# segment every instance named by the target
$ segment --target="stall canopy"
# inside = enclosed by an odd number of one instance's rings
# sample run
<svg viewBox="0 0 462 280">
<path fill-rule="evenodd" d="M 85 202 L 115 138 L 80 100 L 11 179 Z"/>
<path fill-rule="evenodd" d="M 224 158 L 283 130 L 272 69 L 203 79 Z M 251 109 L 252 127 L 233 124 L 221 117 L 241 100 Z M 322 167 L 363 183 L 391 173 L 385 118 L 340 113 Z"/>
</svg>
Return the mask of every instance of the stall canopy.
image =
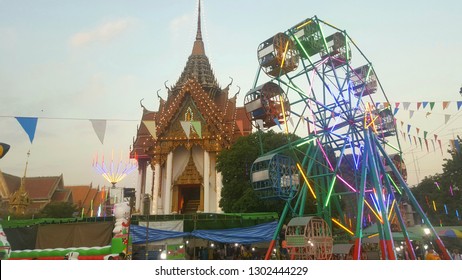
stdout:
<svg viewBox="0 0 462 280">
<path fill-rule="evenodd" d="M 191 232 L 184 232 L 161 230 L 143 227 L 144 226 L 131 225 L 130 230 L 130 236 L 131 234 L 133 244 L 142 244 L 142 243 L 159 241 L 172 238 L 187 237 L 193 237 L 224 243 L 232 243 L 247 244 L 271 241 L 277 226 L 277 221 L 272 221 L 274 222 L 265 223 L 250 227 L 236 228 L 217 230 L 195 230 Z"/>
</svg>

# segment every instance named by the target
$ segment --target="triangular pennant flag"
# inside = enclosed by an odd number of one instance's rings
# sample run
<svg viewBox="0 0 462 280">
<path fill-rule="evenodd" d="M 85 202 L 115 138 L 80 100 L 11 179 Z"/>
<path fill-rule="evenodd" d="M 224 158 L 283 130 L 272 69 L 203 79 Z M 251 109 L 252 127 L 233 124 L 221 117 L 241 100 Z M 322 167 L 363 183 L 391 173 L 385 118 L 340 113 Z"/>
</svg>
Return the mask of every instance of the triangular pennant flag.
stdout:
<svg viewBox="0 0 462 280">
<path fill-rule="evenodd" d="M 420 129 L 421 128 L 416 128 L 417 135 L 418 133 L 419 135 Z"/>
<path fill-rule="evenodd" d="M 197 134 L 198 134 L 199 138 L 202 138 L 201 133 L 202 135 L 201 128 L 201 122 L 199 121 L 192 121 L 191 123 L 193 127 Z"/>
<path fill-rule="evenodd" d="M 408 138 L 411 145 L 412 145 L 412 142 L 410 134 L 408 134 Z"/>
<path fill-rule="evenodd" d="M 242 136 L 244 135 L 243 126 L 243 121 L 241 120 L 236 120 L 236 124 Z"/>
<path fill-rule="evenodd" d="M 452 115 L 446 114 L 445 115 L 445 123 L 446 125 L 449 120 L 451 116 Z"/>
<path fill-rule="evenodd" d="M 441 104 L 443 105 L 443 110 L 447 108 L 449 106 L 450 102 L 449 101 L 445 101 Z"/>
<path fill-rule="evenodd" d="M 397 106 L 394 110 L 394 115 L 396 115 L 399 109 Z"/>
<path fill-rule="evenodd" d="M 412 118 L 414 114 L 414 110 L 409 110 L 409 118 L 411 119 Z"/>
<path fill-rule="evenodd" d="M 9 145 L 5 143 L 0 143 L 0 159 L 9 151 L 10 145 Z"/>
<path fill-rule="evenodd" d="M 106 124 L 107 122 L 106 120 L 96 119 L 90 119 L 90 121 L 97 136 L 101 143 L 104 144 L 104 140 L 106 128 Z"/>
<path fill-rule="evenodd" d="M 281 125 L 278 119 L 276 118 L 273 119 L 276 124 L 277 124 L 280 129 L 282 129 Z"/>
<path fill-rule="evenodd" d="M 146 120 L 142 122 L 144 123 L 144 124 L 155 141 L 157 138 L 157 133 L 156 122 L 152 120 Z"/>
<path fill-rule="evenodd" d="M 432 110 L 435 104 L 435 102 L 430 102 L 430 109 Z"/>
<path fill-rule="evenodd" d="M 428 139 L 424 139 L 426 147 L 427 152 L 429 152 L 428 143 Z"/>
<path fill-rule="evenodd" d="M 293 128 L 294 126 L 293 118 L 292 117 L 288 117 L 290 118 L 288 119 L 290 124 L 292 125 Z"/>
<path fill-rule="evenodd" d="M 455 139 L 457 140 L 454 140 L 455 145 L 456 149 L 456 151 L 459 155 L 461 152 L 461 148 L 459 140 Z"/>
<path fill-rule="evenodd" d="M 395 102 L 395 108 L 398 108 L 400 104 L 400 102 Z"/>
<path fill-rule="evenodd" d="M 434 133 L 434 138 L 436 142 L 438 136 L 435 134 Z"/>
<path fill-rule="evenodd" d="M 426 115 L 427 118 L 430 114 L 431 116 L 431 112 L 427 112 Z"/>
<path fill-rule="evenodd" d="M 422 150 L 423 150 L 422 145 L 422 139 L 419 137 L 418 137 L 421 149 Z"/>
<path fill-rule="evenodd" d="M 35 134 L 38 118 L 34 117 L 15 117 L 20 124 L 24 130 L 28 135 L 31 143 L 33 142 Z"/>
<path fill-rule="evenodd" d="M 409 123 L 407 126 L 407 133 L 409 134 L 411 127 L 411 126 Z"/>
<path fill-rule="evenodd" d="M 387 102 L 383 102 L 383 106 L 384 108 L 388 108 L 389 107 L 389 103 Z"/>
<path fill-rule="evenodd" d="M 401 122 L 401 127 L 403 127 L 404 123 L 403 121 L 399 121 Z"/>
<path fill-rule="evenodd" d="M 419 110 L 422 104 L 422 102 L 417 102 L 417 110 Z"/>
<path fill-rule="evenodd" d="M 416 136 L 413 136 L 414 142 L 417 147 L 417 143 Z"/>
<path fill-rule="evenodd" d="M 459 111 L 462 105 L 462 101 L 457 101 L 457 108 Z"/>
<path fill-rule="evenodd" d="M 428 104 L 428 102 L 424 102 L 426 101 L 422 102 L 423 104 L 423 108 L 425 108 Z"/>
<path fill-rule="evenodd" d="M 403 102 L 403 106 L 404 110 L 408 110 L 409 106 L 410 106 L 410 102 Z"/>
<path fill-rule="evenodd" d="M 426 139 L 428 132 L 426 131 L 424 131 L 424 139 Z"/>
<path fill-rule="evenodd" d="M 442 144 L 441 143 L 441 139 L 438 139 L 439 146 L 441 151 L 442 156 L 443 155 Z"/>
<path fill-rule="evenodd" d="M 190 131 L 191 123 L 190 121 L 181 121 L 180 123 L 188 139 L 189 139 L 190 135 Z"/>
</svg>

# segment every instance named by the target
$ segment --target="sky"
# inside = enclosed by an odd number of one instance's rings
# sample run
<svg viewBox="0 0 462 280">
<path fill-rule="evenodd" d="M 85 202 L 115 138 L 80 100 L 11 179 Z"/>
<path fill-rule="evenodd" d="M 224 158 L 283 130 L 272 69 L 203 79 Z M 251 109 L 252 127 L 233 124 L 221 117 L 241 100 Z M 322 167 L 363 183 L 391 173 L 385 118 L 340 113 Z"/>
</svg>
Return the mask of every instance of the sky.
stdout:
<svg viewBox="0 0 462 280">
<path fill-rule="evenodd" d="M 159 105 L 156 93 L 167 99 L 164 83 L 170 86 L 177 81 L 191 52 L 196 33 L 197 11 L 197 0 L 160 1 L 156 0 L 125 1 L 119 0 L 77 1 L 47 0 L 0 0 L 0 142 L 11 145 L 11 149 L 0 161 L 0 171 L 22 177 L 28 159 L 27 176 L 63 176 L 65 185 L 108 185 L 91 165 L 96 157 L 100 163 L 103 154 L 107 163 L 110 158 L 127 165 L 129 151 L 135 137 L 142 113 L 140 101 L 150 110 L 157 110 Z M 238 106 L 243 106 L 245 93 L 252 88 L 258 68 L 257 45 L 279 32 L 283 32 L 303 20 L 315 16 L 346 31 L 373 65 L 388 98 L 392 102 L 410 102 L 407 111 L 401 106 L 396 115 L 399 128 L 406 132 L 408 124 L 416 136 L 415 128 L 428 133 L 430 139 L 436 134 L 442 141 L 443 152 L 430 146 L 429 152 L 403 140 L 402 146 L 409 175 L 409 184 L 413 185 L 426 176 L 441 173 L 442 160 L 449 156 L 446 152 L 447 142 L 457 134 L 462 135 L 462 111 L 456 107 L 456 101 L 462 101 L 459 89 L 462 85 L 462 45 L 460 13 L 462 6 L 461 1 L 301 1 L 247 0 L 219 1 L 203 0 L 202 5 L 202 32 L 206 52 L 219 84 L 224 88 L 233 77 L 232 93 L 241 89 L 238 99 Z M 38 123 L 32 144 L 15 117 L 38 117 Z M 92 119 L 107 120 L 107 126 L 103 143 L 99 139 L 90 123 Z M 138 179 L 136 170 L 118 185 L 134 188 Z M 435 103 L 434 109 L 416 110 L 416 104 L 423 101 Z M 443 110 L 442 104 L 447 101 L 451 103 Z"/>
</svg>

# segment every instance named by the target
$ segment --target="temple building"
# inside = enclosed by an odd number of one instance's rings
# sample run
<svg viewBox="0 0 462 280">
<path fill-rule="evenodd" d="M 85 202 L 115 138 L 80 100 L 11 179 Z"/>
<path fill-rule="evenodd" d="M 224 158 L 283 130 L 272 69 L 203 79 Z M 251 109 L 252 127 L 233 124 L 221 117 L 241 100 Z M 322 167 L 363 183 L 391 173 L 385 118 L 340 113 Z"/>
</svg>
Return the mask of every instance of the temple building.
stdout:
<svg viewBox="0 0 462 280">
<path fill-rule="evenodd" d="M 166 100 L 159 96 L 159 106 L 157 111 L 150 111 L 142 105 L 143 113 L 131 151 L 131 157 L 137 158 L 139 169 L 139 181 L 136 191 L 136 207 L 141 210 L 141 205 L 146 194 L 153 198 L 150 206 L 151 214 L 193 213 L 200 212 L 220 213 L 219 201 L 221 198 L 222 176 L 216 169 L 216 162 L 219 152 L 230 147 L 239 137 L 250 134 L 252 128 L 244 107 L 236 107 L 237 93 L 230 94 L 229 89 L 232 82 L 222 89 L 216 79 L 205 51 L 201 30 L 201 11 L 199 2 L 196 40 L 193 44 L 192 52 L 187 61 L 183 71 L 175 84 L 171 86 L 166 86 L 168 93 Z M 149 166 L 153 172 L 152 186 L 147 185 L 147 170 Z"/>
</svg>

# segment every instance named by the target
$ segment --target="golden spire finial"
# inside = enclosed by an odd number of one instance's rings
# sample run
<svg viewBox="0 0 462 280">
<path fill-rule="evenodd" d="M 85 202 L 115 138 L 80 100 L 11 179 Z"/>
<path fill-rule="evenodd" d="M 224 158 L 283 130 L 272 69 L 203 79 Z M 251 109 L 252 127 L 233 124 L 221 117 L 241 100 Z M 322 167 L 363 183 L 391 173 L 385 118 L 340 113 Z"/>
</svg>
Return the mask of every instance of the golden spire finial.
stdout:
<svg viewBox="0 0 462 280">
<path fill-rule="evenodd" d="M 198 9 L 198 17 L 197 28 L 196 41 L 194 42 L 192 54 L 195 55 L 205 55 L 205 51 L 204 46 L 202 39 L 201 26 L 201 1 L 199 0 Z"/>
</svg>

